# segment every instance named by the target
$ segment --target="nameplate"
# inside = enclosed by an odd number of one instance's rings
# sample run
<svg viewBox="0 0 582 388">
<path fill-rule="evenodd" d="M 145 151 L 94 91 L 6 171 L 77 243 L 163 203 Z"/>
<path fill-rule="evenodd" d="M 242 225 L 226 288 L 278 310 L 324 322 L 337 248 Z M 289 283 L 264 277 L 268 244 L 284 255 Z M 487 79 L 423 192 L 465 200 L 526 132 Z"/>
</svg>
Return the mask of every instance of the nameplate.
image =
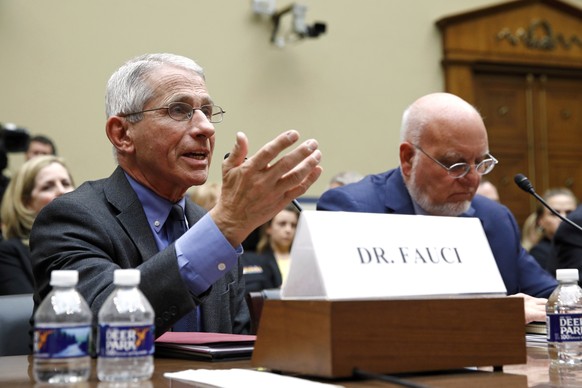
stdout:
<svg viewBox="0 0 582 388">
<path fill-rule="evenodd" d="M 455 295 L 506 295 L 506 290 L 481 224 L 477 218 L 461 217 L 445 217 L 304 210 L 301 214 L 291 252 L 291 262 L 288 276 L 281 293 L 283 298 L 324 298 L 332 300 Z"/>
</svg>

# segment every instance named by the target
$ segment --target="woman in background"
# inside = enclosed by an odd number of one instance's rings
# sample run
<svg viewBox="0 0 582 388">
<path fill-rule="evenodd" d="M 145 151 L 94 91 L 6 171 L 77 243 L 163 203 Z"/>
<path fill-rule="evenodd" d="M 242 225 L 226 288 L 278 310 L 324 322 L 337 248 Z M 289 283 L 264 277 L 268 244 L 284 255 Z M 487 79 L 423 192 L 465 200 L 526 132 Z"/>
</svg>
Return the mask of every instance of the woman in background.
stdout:
<svg viewBox="0 0 582 388">
<path fill-rule="evenodd" d="M 536 225 L 542 235 L 541 240 L 528 251 L 538 262 L 544 269 L 548 270 L 552 254 L 552 241 L 558 227 L 562 221 L 561 219 L 552 213 L 545 207 L 539 206 L 536 211 Z M 571 190 L 564 188 L 554 188 L 546 191 L 543 196 L 548 205 L 554 209 L 564 217 L 566 217 L 577 208 L 577 199 Z"/>
<path fill-rule="evenodd" d="M 290 253 L 299 217 L 299 211 L 291 203 L 260 228 L 260 237 L 255 252 L 246 252 L 242 255 L 241 259 L 247 292 L 256 291 L 281 287 L 287 276 L 290 263 Z"/>
<path fill-rule="evenodd" d="M 38 156 L 24 163 L 10 181 L 2 200 L 0 211 L 4 240 L 0 242 L 0 295 L 33 293 L 34 287 L 31 259 L 29 244 L 29 238 L 33 223 L 40 210 L 55 198 L 74 189 L 73 180 L 62 158 L 51 156 Z"/>
<path fill-rule="evenodd" d="M 208 211 L 212 209 L 216 204 L 220 195 L 221 189 L 221 184 L 214 182 L 206 182 L 204 185 L 197 186 L 192 187 L 189 193 L 190 199 L 194 202 Z"/>
</svg>

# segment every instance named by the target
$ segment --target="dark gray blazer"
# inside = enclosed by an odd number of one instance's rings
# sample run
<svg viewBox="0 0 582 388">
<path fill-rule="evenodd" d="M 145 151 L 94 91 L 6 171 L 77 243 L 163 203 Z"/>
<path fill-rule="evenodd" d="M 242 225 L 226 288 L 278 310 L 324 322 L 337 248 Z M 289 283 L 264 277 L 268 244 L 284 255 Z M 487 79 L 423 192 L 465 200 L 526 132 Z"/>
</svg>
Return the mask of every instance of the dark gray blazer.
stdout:
<svg viewBox="0 0 582 388">
<path fill-rule="evenodd" d="M 75 190 L 54 200 L 40 212 L 33 227 L 30 242 L 36 287 L 35 292 L 35 309 L 50 290 L 50 271 L 57 269 L 79 270 L 79 290 L 91 307 L 96 322 L 98 311 L 113 288 L 113 270 L 120 268 L 138 268 L 141 273 L 141 289 L 155 310 L 156 337 L 165 332 L 179 319 L 197 305 L 201 304 L 203 332 L 248 333 L 250 323 L 248 311 L 244 297 L 244 282 L 241 268 L 237 265 L 202 295 L 191 295 L 179 273 L 174 244 L 161 251 L 157 247 L 142 206 L 122 170 L 119 166 L 109 178 L 85 183 Z M 202 217 L 205 211 L 187 198 L 185 210 L 188 221 L 191 226 Z"/>
</svg>

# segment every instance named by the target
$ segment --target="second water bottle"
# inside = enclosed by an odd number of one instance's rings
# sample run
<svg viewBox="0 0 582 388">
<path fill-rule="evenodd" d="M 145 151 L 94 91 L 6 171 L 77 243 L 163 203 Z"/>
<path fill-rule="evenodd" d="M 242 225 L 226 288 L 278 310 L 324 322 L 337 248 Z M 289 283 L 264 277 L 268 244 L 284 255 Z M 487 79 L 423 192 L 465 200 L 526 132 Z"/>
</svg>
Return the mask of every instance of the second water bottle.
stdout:
<svg viewBox="0 0 582 388">
<path fill-rule="evenodd" d="M 99 330 L 97 372 L 98 380 L 110 382 L 135 381 L 147 380 L 152 376 L 154 368 L 153 359 L 155 334 L 154 313 L 150 304 L 138 287 L 140 280 L 140 273 L 138 269 L 114 270 L 114 283 L 116 288 L 104 303 L 98 314 Z"/>
</svg>

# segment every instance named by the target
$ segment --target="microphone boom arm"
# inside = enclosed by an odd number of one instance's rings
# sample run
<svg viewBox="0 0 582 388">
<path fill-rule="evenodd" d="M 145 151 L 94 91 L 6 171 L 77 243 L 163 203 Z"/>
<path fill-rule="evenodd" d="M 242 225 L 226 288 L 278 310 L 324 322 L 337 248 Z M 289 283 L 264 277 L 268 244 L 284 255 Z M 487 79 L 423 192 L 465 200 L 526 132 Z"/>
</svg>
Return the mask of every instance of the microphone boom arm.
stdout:
<svg viewBox="0 0 582 388">
<path fill-rule="evenodd" d="M 527 177 L 522 174 L 517 174 L 514 178 L 515 183 L 523 190 L 532 195 L 545 207 L 553 214 L 565 222 L 577 229 L 582 231 L 582 227 L 571 220 L 563 216 L 549 205 L 543 198 L 536 193 L 531 183 Z"/>
<path fill-rule="evenodd" d="M 569 224 L 579 230 L 582 231 L 582 227 L 569 219 L 563 216 L 558 212 L 547 204 L 547 202 L 540 196 L 534 191 L 531 194 L 543 205 L 553 214 L 559 218 L 563 221 Z"/>
</svg>

